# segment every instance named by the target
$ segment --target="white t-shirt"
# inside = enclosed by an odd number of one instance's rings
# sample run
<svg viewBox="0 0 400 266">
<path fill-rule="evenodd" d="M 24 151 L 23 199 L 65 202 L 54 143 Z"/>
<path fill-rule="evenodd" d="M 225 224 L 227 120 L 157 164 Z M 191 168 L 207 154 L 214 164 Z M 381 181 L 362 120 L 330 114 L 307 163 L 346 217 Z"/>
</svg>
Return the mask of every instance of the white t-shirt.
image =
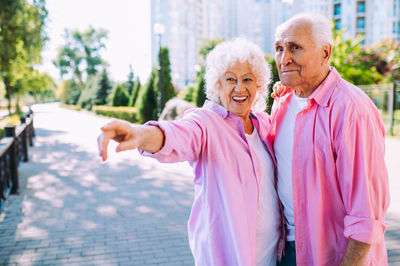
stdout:
<svg viewBox="0 0 400 266">
<path fill-rule="evenodd" d="M 245 134 L 250 148 L 258 158 L 261 168 L 261 174 L 259 188 L 259 200 L 257 217 L 256 258 L 256 265 L 264 266 L 273 265 L 275 266 L 277 262 L 277 246 L 280 235 L 279 231 L 280 223 L 280 216 L 277 196 L 274 185 L 274 165 L 272 160 L 263 143 L 262 142 L 256 129 L 254 129 L 251 135 Z"/>
<path fill-rule="evenodd" d="M 293 94 L 289 101 L 286 113 L 285 113 L 281 124 L 277 131 L 274 144 L 274 151 L 277 162 L 278 180 L 277 187 L 279 196 L 283 205 L 284 213 L 288 230 L 286 238 L 287 241 L 295 241 L 294 213 L 293 208 L 292 174 L 293 145 L 294 139 L 294 128 L 297 114 L 307 106 L 307 98 L 300 98 Z"/>
</svg>

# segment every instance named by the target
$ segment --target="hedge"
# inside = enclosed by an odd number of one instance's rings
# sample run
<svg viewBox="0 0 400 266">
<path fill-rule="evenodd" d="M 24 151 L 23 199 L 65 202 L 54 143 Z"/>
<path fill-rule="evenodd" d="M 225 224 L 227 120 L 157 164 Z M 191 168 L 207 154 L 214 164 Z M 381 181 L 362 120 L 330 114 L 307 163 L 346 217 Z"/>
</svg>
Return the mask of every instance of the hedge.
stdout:
<svg viewBox="0 0 400 266">
<path fill-rule="evenodd" d="M 70 104 L 60 103 L 60 107 L 71 110 L 76 111 L 80 111 L 82 108 L 78 105 L 74 105 Z"/>
<path fill-rule="evenodd" d="M 20 125 L 20 118 L 18 114 L 15 114 L 11 116 L 6 116 L 2 119 L 0 121 L 0 139 L 4 137 L 4 128 L 8 125 L 16 125 L 16 126 Z"/>
<path fill-rule="evenodd" d="M 110 117 L 116 118 L 128 121 L 134 123 L 138 121 L 137 116 L 137 109 L 134 107 L 127 107 L 123 106 L 123 107 L 102 106 L 101 106 L 93 106 L 92 110 L 95 114 Z"/>
</svg>

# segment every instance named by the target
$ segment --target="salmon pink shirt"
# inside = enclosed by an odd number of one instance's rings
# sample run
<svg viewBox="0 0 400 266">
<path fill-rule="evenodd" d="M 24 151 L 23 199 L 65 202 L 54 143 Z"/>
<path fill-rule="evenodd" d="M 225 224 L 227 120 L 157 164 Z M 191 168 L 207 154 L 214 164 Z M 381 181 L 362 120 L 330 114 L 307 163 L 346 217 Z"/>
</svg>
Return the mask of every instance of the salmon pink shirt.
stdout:
<svg viewBox="0 0 400 266">
<path fill-rule="evenodd" d="M 152 157 L 167 163 L 183 161 L 189 161 L 194 170 L 194 177 L 195 195 L 188 224 L 189 243 L 197 265 L 221 266 L 234 265 L 250 266 L 256 264 L 256 239 L 257 217 L 261 171 L 261 163 L 253 150 L 249 148 L 243 127 L 242 120 L 237 116 L 229 112 L 222 106 L 208 100 L 202 108 L 193 109 L 188 111 L 183 119 L 175 121 L 151 121 L 146 124 L 158 126 L 163 132 L 165 137 L 165 143 L 161 150 L 153 154 L 143 151 L 139 151 L 144 155 Z M 266 140 L 270 127 L 269 115 L 265 113 L 249 114 L 261 140 Z M 263 143 L 273 159 L 271 142 Z M 279 255 L 282 249 L 282 241 L 280 241 Z M 282 215 L 278 220 L 283 221 Z M 277 230 L 284 230 L 283 226 Z M 275 204 L 280 208 L 279 202 Z"/>
<path fill-rule="evenodd" d="M 297 265 L 338 265 L 344 255 L 348 238 L 371 244 L 365 265 L 387 265 L 387 253 L 384 240 L 384 233 L 387 226 L 384 221 L 389 202 L 388 175 L 384 160 L 384 127 L 377 109 L 367 95 L 360 89 L 341 78 L 334 67 L 323 82 L 308 98 L 308 106 L 297 114 L 294 130 L 292 181 L 295 228 L 296 255 Z M 271 117 L 272 127 L 270 138 L 273 142 L 293 92 L 289 89 L 275 100 Z"/>
</svg>

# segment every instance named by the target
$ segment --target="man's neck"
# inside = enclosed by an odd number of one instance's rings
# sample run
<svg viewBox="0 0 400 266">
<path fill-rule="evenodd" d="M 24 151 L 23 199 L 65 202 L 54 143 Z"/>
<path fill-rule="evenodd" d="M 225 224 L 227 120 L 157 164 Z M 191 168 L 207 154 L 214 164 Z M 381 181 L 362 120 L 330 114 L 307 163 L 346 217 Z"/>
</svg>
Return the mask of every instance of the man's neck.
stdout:
<svg viewBox="0 0 400 266">
<path fill-rule="evenodd" d="M 308 98 L 319 86 L 326 78 L 329 75 L 330 71 L 330 67 L 328 66 L 327 68 L 322 71 L 321 71 L 320 75 L 319 75 L 314 79 L 315 81 L 310 83 L 307 88 L 292 88 L 294 92 L 295 95 L 302 98 Z"/>
</svg>

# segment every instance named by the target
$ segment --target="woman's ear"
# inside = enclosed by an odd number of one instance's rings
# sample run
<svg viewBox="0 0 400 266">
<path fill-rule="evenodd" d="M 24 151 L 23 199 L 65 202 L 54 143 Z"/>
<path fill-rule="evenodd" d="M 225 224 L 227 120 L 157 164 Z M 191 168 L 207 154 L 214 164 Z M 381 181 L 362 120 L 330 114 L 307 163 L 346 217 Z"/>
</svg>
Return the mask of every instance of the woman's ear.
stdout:
<svg viewBox="0 0 400 266">
<path fill-rule="evenodd" d="M 220 104 L 222 104 L 221 97 L 220 98 L 222 85 L 221 80 L 218 80 L 217 84 L 216 82 L 216 87 L 218 98 L 219 105 Z"/>
</svg>

